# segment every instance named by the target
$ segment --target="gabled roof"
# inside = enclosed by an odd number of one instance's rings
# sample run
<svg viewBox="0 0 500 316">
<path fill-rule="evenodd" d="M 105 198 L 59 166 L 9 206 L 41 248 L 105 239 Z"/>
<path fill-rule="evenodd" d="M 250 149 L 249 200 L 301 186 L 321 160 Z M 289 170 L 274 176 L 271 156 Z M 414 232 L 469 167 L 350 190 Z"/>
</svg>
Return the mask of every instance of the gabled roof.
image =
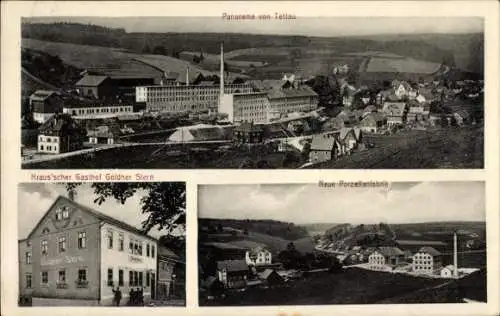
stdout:
<svg viewBox="0 0 500 316">
<path fill-rule="evenodd" d="M 94 129 L 88 131 L 87 136 L 98 137 L 106 137 L 110 138 L 120 136 L 120 131 L 118 126 L 114 124 L 110 125 L 103 125 L 99 126 Z"/>
<path fill-rule="evenodd" d="M 389 256 L 403 256 L 404 254 L 404 252 L 398 248 L 396 247 L 388 247 L 382 246 L 384 247 L 378 247 L 378 251 L 384 256 L 388 257 Z"/>
<path fill-rule="evenodd" d="M 30 97 L 31 100 L 42 101 L 57 93 L 55 91 L 45 90 L 37 90 L 37 91 L 33 93 Z"/>
<path fill-rule="evenodd" d="M 388 114 L 395 116 L 401 116 L 405 113 L 404 112 L 406 105 L 404 102 L 385 102 L 383 107 L 382 111 Z"/>
<path fill-rule="evenodd" d="M 52 204 L 44 215 L 29 234 L 27 239 L 31 237 L 38 227 L 44 220 L 48 216 L 49 212 L 54 206 L 57 202 L 62 201 L 66 203 L 71 204 L 76 207 L 80 210 L 85 212 L 95 217 L 99 220 L 132 232 L 136 234 L 141 235 L 150 239 L 154 241 L 158 241 L 155 238 L 148 235 L 142 231 L 133 226 L 109 216 L 78 203 L 60 195 Z"/>
<path fill-rule="evenodd" d="M 75 86 L 98 86 L 102 84 L 106 79 L 109 79 L 109 77 L 104 75 L 86 75 L 76 83 Z"/>
<path fill-rule="evenodd" d="M 229 272 L 233 272 L 246 271 L 248 270 L 248 266 L 245 260 L 224 260 L 222 261 L 217 261 L 217 269 L 220 270 L 225 269 Z"/>
<path fill-rule="evenodd" d="M 84 134 L 85 129 L 80 126 L 70 115 L 57 113 L 49 118 L 39 129 L 41 133 L 52 132 L 65 132 L 69 134 L 76 133 L 80 133 Z"/>
<path fill-rule="evenodd" d="M 272 269 L 266 269 L 262 272 L 258 273 L 259 277 L 259 278 L 264 279 L 268 279 L 270 275 L 271 276 L 274 273 L 278 274 Z"/>
<path fill-rule="evenodd" d="M 314 136 L 313 136 L 311 145 L 310 150 L 311 150 L 332 151 L 337 138 L 333 137 L 325 137 L 322 135 L 316 135 Z"/>
<path fill-rule="evenodd" d="M 179 261 L 181 258 L 175 253 L 171 250 L 164 246 L 162 246 L 158 245 L 158 247 L 157 251 L 158 257 L 165 257 L 169 259 L 171 259 L 175 261 Z"/>
<path fill-rule="evenodd" d="M 468 116 L 470 116 L 468 112 L 464 110 L 461 110 L 457 111 L 454 113 L 465 119 L 468 118 L 470 117 Z"/>
<path fill-rule="evenodd" d="M 386 119 L 384 115 L 382 113 L 376 112 L 369 112 L 364 116 L 363 121 L 372 119 L 377 122 L 380 122 L 385 120 Z"/>
<path fill-rule="evenodd" d="M 418 252 L 423 253 L 427 253 L 433 256 L 438 256 L 442 254 L 439 251 L 432 247 L 426 247 L 428 246 L 420 248 Z"/>
</svg>

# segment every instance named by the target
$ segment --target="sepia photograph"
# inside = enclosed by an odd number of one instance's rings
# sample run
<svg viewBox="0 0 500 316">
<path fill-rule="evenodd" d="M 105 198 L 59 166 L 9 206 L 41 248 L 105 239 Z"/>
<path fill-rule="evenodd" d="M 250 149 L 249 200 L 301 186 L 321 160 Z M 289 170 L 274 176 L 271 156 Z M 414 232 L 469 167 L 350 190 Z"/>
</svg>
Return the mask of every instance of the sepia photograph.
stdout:
<svg viewBox="0 0 500 316">
<path fill-rule="evenodd" d="M 171 306 L 185 306 L 185 277 L 186 273 L 185 232 L 185 182 L 144 182 L 128 183 L 124 182 L 80 183 L 20 183 L 18 187 L 18 220 L 19 306 Z"/>
<path fill-rule="evenodd" d="M 367 304 L 469 303 L 487 303 L 486 257 L 485 183 L 479 182 L 340 182 L 335 183 L 287 184 L 202 185 L 198 187 L 198 244 L 199 306 L 226 306 Z"/>
<path fill-rule="evenodd" d="M 219 17 L 170 16 L 160 17 L 79 17 L 73 16 L 27 17 L 21 19 L 20 59 L 21 65 L 21 163 L 23 169 L 101 169 L 112 168 L 145 169 L 288 169 L 310 168 L 331 169 L 483 169 L 484 162 L 484 19 L 480 17 L 396 17 L 304 17 L 289 13 L 253 13 L 221 12 Z"/>
</svg>

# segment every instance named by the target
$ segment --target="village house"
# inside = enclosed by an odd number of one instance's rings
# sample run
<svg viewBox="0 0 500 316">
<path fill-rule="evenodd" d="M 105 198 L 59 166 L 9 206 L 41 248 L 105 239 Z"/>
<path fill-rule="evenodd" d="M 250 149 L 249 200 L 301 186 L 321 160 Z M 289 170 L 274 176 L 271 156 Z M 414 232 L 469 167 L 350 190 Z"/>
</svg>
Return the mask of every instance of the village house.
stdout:
<svg viewBox="0 0 500 316">
<path fill-rule="evenodd" d="M 246 260 L 226 260 L 222 261 L 217 261 L 217 277 L 219 281 L 223 283 L 226 288 L 242 288 L 246 286 L 247 278 L 249 272 L 249 268 L 245 261 Z"/>
<path fill-rule="evenodd" d="M 378 112 L 370 112 L 363 118 L 359 125 L 359 127 L 363 132 L 372 133 L 376 133 L 380 132 L 381 129 L 383 129 L 386 123 L 386 117 L 382 114 Z"/>
<path fill-rule="evenodd" d="M 405 261 L 404 260 L 404 252 L 396 247 L 390 247 L 382 246 L 384 247 L 379 247 L 368 257 L 368 261 L 369 265 L 372 270 L 385 271 L 390 271 L 401 262 Z"/>
<path fill-rule="evenodd" d="M 324 135 L 314 135 L 312 141 L 309 154 L 309 159 L 311 163 L 318 163 L 328 161 L 334 159 L 337 155 L 340 150 L 340 145 L 336 137 L 331 137 Z"/>
<path fill-rule="evenodd" d="M 83 148 L 83 144 L 86 134 L 86 130 L 79 125 L 68 114 L 55 114 L 39 128 L 37 148 L 39 153 L 44 153 L 57 154 L 74 151 Z"/>
<path fill-rule="evenodd" d="M 393 80 L 391 84 L 394 90 L 394 93 L 399 100 L 400 100 L 404 97 L 408 97 L 409 95 L 409 93 L 412 89 L 410 85 L 405 81 L 400 81 L 396 79 L 394 80 Z"/>
<path fill-rule="evenodd" d="M 267 269 L 262 272 L 258 273 L 258 277 L 263 283 L 264 284 L 270 286 L 275 286 L 280 284 L 284 281 L 283 279 L 275 270 L 271 269 Z"/>
<path fill-rule="evenodd" d="M 245 260 L 248 266 L 252 265 L 254 266 L 271 264 L 272 262 L 272 255 L 270 251 L 262 247 L 258 247 L 247 251 L 245 255 Z"/>
<path fill-rule="evenodd" d="M 154 297 L 156 283 L 157 263 L 156 258 L 157 240 L 135 227 L 75 202 L 70 198 L 60 196 L 56 199 L 26 238 L 19 241 L 19 287 L 20 295 L 33 297 L 33 305 L 50 306 L 54 304 L 87 305 L 113 305 L 113 290 L 120 286 L 123 299 L 120 304 L 126 305 L 128 301 L 128 293 L 131 288 L 143 287 L 145 303 Z"/>
<path fill-rule="evenodd" d="M 345 154 L 349 154 L 357 147 L 358 141 L 360 137 L 361 136 L 359 132 L 360 130 L 357 128 L 344 128 L 340 129 L 338 138 L 340 142 L 341 146 L 341 150 L 338 154 L 338 156 L 341 156 Z"/>
<path fill-rule="evenodd" d="M 120 131 L 117 125 L 113 125 L 109 126 L 104 124 L 103 126 L 99 126 L 95 128 L 88 131 L 87 135 L 89 139 L 89 144 L 114 144 L 118 139 L 120 135 Z"/>
<path fill-rule="evenodd" d="M 83 78 L 78 81 L 74 86 L 78 91 L 80 95 L 89 98 L 94 99 L 101 100 L 112 97 L 116 94 L 116 89 L 111 80 L 108 76 L 104 75 L 96 75 L 86 74 Z"/>
<path fill-rule="evenodd" d="M 424 105 L 419 103 L 414 100 L 412 100 L 408 102 L 407 122 L 411 122 L 427 120 L 428 118 L 428 113 L 426 113 Z"/>
<path fill-rule="evenodd" d="M 444 278 L 452 278 L 454 275 L 454 271 L 455 267 L 452 265 L 448 265 L 444 267 L 443 267 L 440 272 L 440 276 Z"/>
<path fill-rule="evenodd" d="M 44 123 L 51 117 L 56 113 L 61 113 L 62 111 L 63 101 L 62 96 L 58 93 L 54 91 L 38 90 L 29 97 L 29 102 L 30 108 L 33 114 L 33 120 L 42 124 Z"/>
<path fill-rule="evenodd" d="M 391 127 L 399 125 L 403 125 L 406 121 L 406 113 L 407 115 L 406 107 L 406 103 L 402 102 L 385 102 L 382 111 L 386 116 L 387 119 L 387 123 L 388 127 Z"/>
<path fill-rule="evenodd" d="M 233 138 L 235 142 L 240 143 L 246 143 L 251 144 L 258 143 L 262 143 L 264 138 L 264 130 L 262 125 L 258 125 L 251 122 L 244 122 L 234 128 L 233 133 Z"/>
<path fill-rule="evenodd" d="M 167 300 L 171 299 L 172 295 L 184 296 L 184 290 L 176 292 L 176 288 L 184 288 L 184 281 L 181 275 L 177 275 L 175 271 L 181 271 L 185 270 L 185 262 L 175 253 L 171 250 L 163 246 L 158 246 L 157 261 L 158 261 L 157 266 L 158 275 L 156 295 L 152 296 L 158 300 Z M 146 245 L 146 255 L 150 250 Z M 155 292 L 152 288 L 153 294 Z"/>
<path fill-rule="evenodd" d="M 348 108 L 352 107 L 356 95 L 356 91 L 357 91 L 355 87 L 346 83 L 343 87 L 341 87 L 342 93 L 341 91 L 342 97 L 342 104 L 343 106 Z"/>
<path fill-rule="evenodd" d="M 433 274 L 442 267 L 442 262 L 441 253 L 437 250 L 435 248 L 426 246 L 419 249 L 419 251 L 413 255 L 412 271 L 415 273 L 422 274 Z"/>
</svg>

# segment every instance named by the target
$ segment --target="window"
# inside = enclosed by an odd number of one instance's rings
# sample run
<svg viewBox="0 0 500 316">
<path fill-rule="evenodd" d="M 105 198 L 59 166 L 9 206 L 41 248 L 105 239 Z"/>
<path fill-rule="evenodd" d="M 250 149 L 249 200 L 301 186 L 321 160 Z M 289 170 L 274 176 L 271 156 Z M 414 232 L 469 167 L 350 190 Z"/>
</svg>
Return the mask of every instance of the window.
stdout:
<svg viewBox="0 0 500 316">
<path fill-rule="evenodd" d="M 123 286 L 124 284 L 124 274 L 122 269 L 119 269 L 118 278 L 118 286 Z"/>
<path fill-rule="evenodd" d="M 62 214 L 62 218 L 65 219 L 69 218 L 69 211 L 66 207 L 64 208 L 63 209 Z M 57 147 L 54 147 L 54 150 L 57 151 Z"/>
<path fill-rule="evenodd" d="M 48 272 L 46 271 L 42 271 L 41 274 L 41 283 L 44 284 L 48 284 Z"/>
<path fill-rule="evenodd" d="M 139 282 L 139 276 L 138 271 L 134 271 L 134 286 L 137 286 Z"/>
<path fill-rule="evenodd" d="M 133 254 L 133 249 L 134 247 L 132 239 L 129 243 L 129 250 L 130 254 Z"/>
<path fill-rule="evenodd" d="M 108 268 L 107 275 L 107 285 L 109 286 L 113 286 L 113 270 L 112 268 Z"/>
<path fill-rule="evenodd" d="M 146 256 L 149 257 L 150 255 L 150 246 L 148 243 L 146 246 Z"/>
<path fill-rule="evenodd" d="M 146 272 L 146 287 L 149 287 L 150 285 L 150 276 L 149 272 Z"/>
<path fill-rule="evenodd" d="M 66 251 L 66 238 L 64 237 L 59 237 L 58 246 L 59 244 L 59 252 L 61 253 Z"/>
<path fill-rule="evenodd" d="M 29 248 L 31 245 L 31 241 L 27 241 L 26 243 Z"/>
<path fill-rule="evenodd" d="M 129 271 L 129 286 L 134 286 L 133 279 L 133 275 L 134 277 L 133 271 Z"/>
<path fill-rule="evenodd" d="M 110 230 L 107 231 L 108 244 L 108 248 L 111 249 L 113 248 L 113 232 Z"/>
<path fill-rule="evenodd" d="M 65 270 L 60 270 L 58 276 L 59 274 L 58 281 L 60 283 L 66 283 L 66 275 Z"/>
<path fill-rule="evenodd" d="M 78 272 L 78 282 L 83 283 L 87 281 L 87 273 L 86 269 L 79 269 Z"/>
<path fill-rule="evenodd" d="M 44 150 L 44 146 L 42 145 L 40 145 L 40 150 L 43 151 Z"/>
<path fill-rule="evenodd" d="M 151 247 L 151 257 L 154 258 L 155 258 L 155 247 L 153 244 Z"/>
<path fill-rule="evenodd" d="M 124 236 L 123 234 L 119 234 L 119 251 L 123 251 L 124 249 Z"/>
<path fill-rule="evenodd" d="M 141 255 L 142 255 L 142 243 L 139 243 L 138 246 L 138 254 Z"/>
<path fill-rule="evenodd" d="M 134 252 L 132 253 L 137 254 L 138 254 L 138 244 L 136 243 L 134 243 Z"/>
<path fill-rule="evenodd" d="M 32 288 L 32 275 L 30 274 L 26 274 L 25 276 L 26 288 Z"/>
<path fill-rule="evenodd" d="M 62 211 L 61 209 L 57 209 L 55 214 L 56 214 L 55 216 L 56 220 L 61 220 L 62 218 Z M 50 146 L 46 147 L 49 149 L 47 150 L 50 150 Z"/>
<path fill-rule="evenodd" d="M 139 286 L 142 286 L 143 284 L 143 272 L 139 272 Z"/>
<path fill-rule="evenodd" d="M 79 232 L 78 235 L 78 247 L 79 249 L 86 248 L 86 232 Z"/>
<path fill-rule="evenodd" d="M 25 255 L 26 264 L 31 264 L 31 254 L 30 252 L 26 252 Z"/>
<path fill-rule="evenodd" d="M 47 240 L 42 240 L 41 243 L 41 251 L 42 255 L 47 255 L 48 251 L 48 244 Z"/>
</svg>

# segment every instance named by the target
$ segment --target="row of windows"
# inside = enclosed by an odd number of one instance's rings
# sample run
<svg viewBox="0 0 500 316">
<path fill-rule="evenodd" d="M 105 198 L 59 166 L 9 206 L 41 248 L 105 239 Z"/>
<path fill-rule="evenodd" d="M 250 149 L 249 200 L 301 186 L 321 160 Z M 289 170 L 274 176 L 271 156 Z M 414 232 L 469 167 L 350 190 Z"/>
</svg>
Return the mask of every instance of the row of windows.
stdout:
<svg viewBox="0 0 500 316">
<path fill-rule="evenodd" d="M 143 255 L 143 245 L 142 241 L 140 241 L 130 236 L 129 239 L 129 253 L 136 255 Z M 107 242 L 108 249 L 114 249 L 114 232 L 110 229 L 108 229 L 106 234 Z M 148 243 L 146 243 L 145 255 L 148 257 L 155 258 L 155 246 Z M 117 249 L 120 251 L 124 251 L 124 234 L 119 232 L 118 237 L 118 245 Z"/>
<path fill-rule="evenodd" d="M 58 147 L 57 145 L 51 146 L 53 145 L 48 145 L 45 147 L 44 145 L 40 145 L 39 147 L 39 151 L 57 152 L 58 152 Z"/>
<path fill-rule="evenodd" d="M 86 286 L 88 281 L 87 280 L 87 268 L 79 268 L 78 271 L 77 278 L 75 281 L 77 287 Z M 67 287 L 66 269 L 60 269 L 54 277 L 55 280 L 58 287 Z M 49 285 L 49 271 L 41 271 L 41 276 L 40 281 L 42 285 Z M 26 285 L 27 288 L 32 288 L 32 274 L 29 273 L 25 275 Z"/>
<path fill-rule="evenodd" d="M 151 273 L 148 271 L 146 271 L 145 275 L 142 271 L 138 271 L 130 270 L 128 274 L 129 275 L 128 282 L 128 286 L 141 286 L 145 285 L 147 287 L 151 286 L 154 281 L 154 273 Z M 107 273 L 107 286 L 113 287 L 115 286 L 114 273 L 114 268 L 108 268 Z M 124 269 L 118 269 L 118 286 L 124 286 L 125 282 L 124 277 Z M 144 274 L 146 279 L 144 281 Z"/>
<path fill-rule="evenodd" d="M 57 242 L 58 252 L 62 253 L 66 252 L 67 248 L 67 241 L 66 236 L 62 236 L 58 238 Z M 78 232 L 77 246 L 79 250 L 80 249 L 86 248 L 86 232 Z M 48 244 L 48 240 L 41 240 L 41 254 L 43 255 L 47 255 L 48 253 L 49 248 Z M 31 252 L 26 252 L 25 254 L 26 262 L 27 264 L 31 264 Z M 59 215 L 63 218 L 64 218 L 64 215 Z"/>
<path fill-rule="evenodd" d="M 48 137 L 40 136 L 39 137 L 39 142 L 44 142 L 44 141 L 49 143 L 51 142 L 58 143 L 59 141 L 59 137 L 52 137 L 46 136 Z"/>
<path fill-rule="evenodd" d="M 62 207 L 64 208 L 57 209 L 55 212 L 55 216 L 56 220 L 61 220 L 69 218 L 69 209 L 66 207 Z"/>
<path fill-rule="evenodd" d="M 119 108 L 105 108 L 79 109 L 71 109 L 70 112 L 72 115 L 87 114 L 105 113 L 109 113 L 128 112 L 132 112 L 133 110 L 132 108 L 128 107 L 123 107 Z"/>
</svg>

